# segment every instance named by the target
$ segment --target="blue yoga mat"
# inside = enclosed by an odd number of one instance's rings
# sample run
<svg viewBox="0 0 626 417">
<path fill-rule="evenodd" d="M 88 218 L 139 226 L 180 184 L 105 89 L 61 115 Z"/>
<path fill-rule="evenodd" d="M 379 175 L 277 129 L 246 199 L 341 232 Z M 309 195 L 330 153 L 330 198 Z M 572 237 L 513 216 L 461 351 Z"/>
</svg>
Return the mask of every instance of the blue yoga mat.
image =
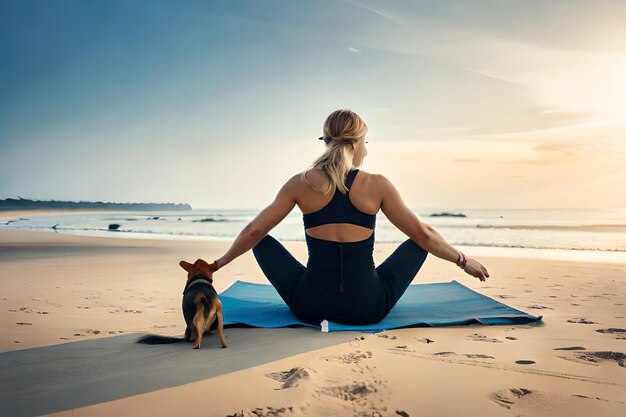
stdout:
<svg viewBox="0 0 626 417">
<path fill-rule="evenodd" d="M 470 289 L 454 280 L 446 283 L 435 283 L 410 285 L 386 318 L 378 323 L 367 325 L 345 325 L 325 320 L 317 326 L 299 321 L 284 302 L 272 285 L 246 282 L 238 280 L 219 295 L 223 307 L 224 325 L 242 324 L 251 326 L 272 328 L 298 325 L 318 328 L 324 332 L 352 330 L 373 333 L 389 329 L 413 326 L 432 326 L 461 325 L 473 323 L 490 324 L 517 324 L 540 321 L 543 316 L 535 316 L 513 308 Z"/>
</svg>

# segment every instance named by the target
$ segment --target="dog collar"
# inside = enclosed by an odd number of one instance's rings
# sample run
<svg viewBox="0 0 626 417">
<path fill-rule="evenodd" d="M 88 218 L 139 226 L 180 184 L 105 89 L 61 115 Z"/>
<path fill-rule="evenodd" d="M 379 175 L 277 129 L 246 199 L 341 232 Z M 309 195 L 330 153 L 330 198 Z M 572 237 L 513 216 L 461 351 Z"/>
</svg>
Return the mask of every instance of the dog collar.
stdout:
<svg viewBox="0 0 626 417">
<path fill-rule="evenodd" d="M 191 281 L 192 282 L 188 282 L 188 283 L 183 291 L 183 295 L 184 294 L 193 286 L 197 284 L 202 283 L 207 284 L 212 287 L 211 283 L 205 275 L 200 274 L 195 276 L 194 276 Z"/>
</svg>

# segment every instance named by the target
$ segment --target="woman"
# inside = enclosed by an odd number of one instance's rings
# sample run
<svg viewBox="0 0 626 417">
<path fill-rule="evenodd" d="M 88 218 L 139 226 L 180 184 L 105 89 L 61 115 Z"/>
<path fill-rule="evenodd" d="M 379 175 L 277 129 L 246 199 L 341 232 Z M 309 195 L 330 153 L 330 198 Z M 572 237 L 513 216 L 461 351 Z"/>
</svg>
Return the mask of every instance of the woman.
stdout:
<svg viewBox="0 0 626 417">
<path fill-rule="evenodd" d="M 309 169 L 290 178 L 279 191 L 274 201 L 243 229 L 227 252 L 211 265 L 217 270 L 251 249 L 261 269 L 299 321 L 319 325 L 323 319 L 346 324 L 366 324 L 380 322 L 398 301 L 421 267 L 429 252 L 438 257 L 457 264 L 467 273 L 484 281 L 489 276 L 487 270 L 476 260 L 468 258 L 445 241 L 433 227 L 423 223 L 404 203 L 396 189 L 387 178 L 380 174 L 368 173 L 359 169 L 367 153 L 365 137 L 368 129 L 363 120 L 353 111 L 342 108 L 329 115 L 324 124 L 326 150 Z M 297 204 L 302 212 L 309 258 L 306 267 L 298 261 L 268 232 L 287 216 Z M 389 221 L 409 237 L 379 266 L 375 267 L 372 256 L 376 215 L 380 208 Z"/>
</svg>

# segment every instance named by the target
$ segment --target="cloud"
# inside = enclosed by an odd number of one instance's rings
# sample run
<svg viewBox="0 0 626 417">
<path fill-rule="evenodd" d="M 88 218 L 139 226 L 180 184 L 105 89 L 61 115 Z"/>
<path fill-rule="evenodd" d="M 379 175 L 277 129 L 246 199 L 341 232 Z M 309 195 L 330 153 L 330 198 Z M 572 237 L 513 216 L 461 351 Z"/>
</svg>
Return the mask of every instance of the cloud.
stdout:
<svg viewBox="0 0 626 417">
<path fill-rule="evenodd" d="M 419 27 L 430 21 L 449 32 L 463 33 L 473 38 L 480 37 L 530 45 L 546 49 L 595 52 L 622 52 L 626 50 L 626 39 L 623 18 L 626 14 L 626 2 L 618 0 L 598 0 L 591 2 L 587 0 L 529 0 L 521 2 L 492 0 L 469 1 L 463 0 L 449 0 L 433 2 L 396 1 L 386 3 L 386 11 L 379 7 L 376 1 L 376 7 L 365 4 L 370 2 L 353 3 L 397 24 L 408 22 L 410 26 Z"/>
<path fill-rule="evenodd" d="M 584 165 L 593 160 L 595 164 L 599 161 L 620 160 L 626 165 L 626 143 L 618 138 L 626 133 L 626 129 L 619 129 L 603 127 L 591 127 L 582 125 L 576 131 L 572 126 L 506 135 L 475 136 L 472 140 L 480 145 L 475 152 L 477 156 L 472 155 L 470 146 L 470 155 L 459 157 L 452 157 L 452 162 L 493 165 Z"/>
<path fill-rule="evenodd" d="M 355 48 L 351 47 L 350 48 L 349 46 L 348 51 L 358 53 L 358 52 L 362 52 L 362 49 Z"/>
<path fill-rule="evenodd" d="M 406 26 L 410 26 L 409 21 L 398 14 L 393 12 L 376 7 L 371 6 L 363 4 L 354 0 L 348 0 L 348 2 L 363 9 L 368 11 L 389 21 L 396 25 Z M 396 7 L 397 5 L 390 4 L 391 7 Z"/>
</svg>

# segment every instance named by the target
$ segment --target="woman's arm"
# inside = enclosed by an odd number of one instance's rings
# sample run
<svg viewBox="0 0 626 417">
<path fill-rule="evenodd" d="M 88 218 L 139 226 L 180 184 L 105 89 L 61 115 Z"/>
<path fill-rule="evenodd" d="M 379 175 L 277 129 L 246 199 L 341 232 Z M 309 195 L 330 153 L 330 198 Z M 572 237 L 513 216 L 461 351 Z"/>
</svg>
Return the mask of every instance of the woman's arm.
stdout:
<svg viewBox="0 0 626 417">
<path fill-rule="evenodd" d="M 403 232 L 416 243 L 421 247 L 439 258 L 447 260 L 456 264 L 459 260 L 460 256 L 460 252 L 453 247 L 431 226 L 421 222 L 417 216 L 406 206 L 398 192 L 390 181 L 382 175 L 378 174 L 377 175 L 382 195 L 382 200 L 381 209 L 390 222 Z M 465 272 L 484 281 L 489 275 L 485 267 L 475 260 L 471 258 L 467 258 L 467 262 L 464 268 Z"/>
<path fill-rule="evenodd" d="M 291 212 L 296 203 L 295 196 L 295 188 L 299 180 L 299 174 L 291 178 L 279 191 L 274 201 L 257 215 L 239 234 L 227 252 L 221 257 L 216 260 L 217 265 L 214 265 L 216 270 L 224 266 L 239 256 L 251 249 Z"/>
</svg>

